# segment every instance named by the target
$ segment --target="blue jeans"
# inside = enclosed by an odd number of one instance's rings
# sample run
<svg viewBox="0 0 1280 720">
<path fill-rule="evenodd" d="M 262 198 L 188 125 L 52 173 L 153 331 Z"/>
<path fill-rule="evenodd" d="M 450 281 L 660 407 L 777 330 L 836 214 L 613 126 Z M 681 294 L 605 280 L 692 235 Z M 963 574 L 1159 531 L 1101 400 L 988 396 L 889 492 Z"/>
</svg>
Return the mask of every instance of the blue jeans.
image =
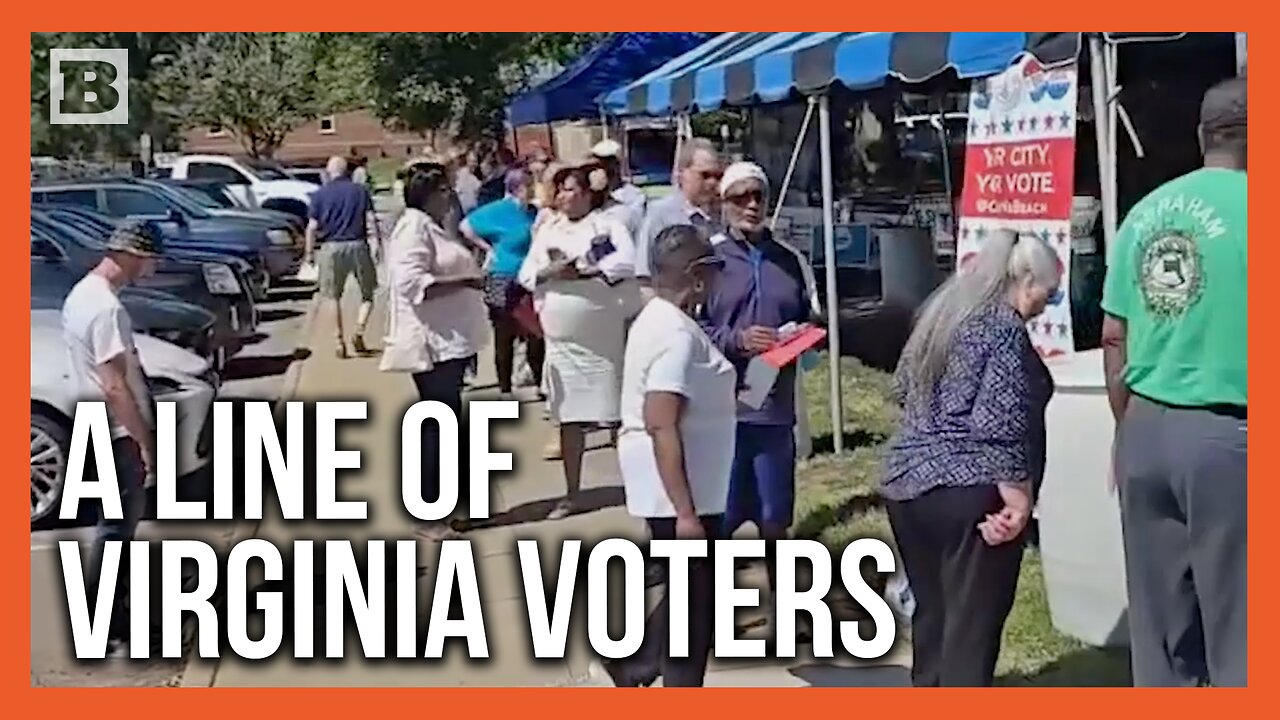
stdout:
<svg viewBox="0 0 1280 720">
<path fill-rule="evenodd" d="M 91 613 L 95 608 L 104 549 L 108 541 L 122 541 L 121 558 L 115 588 L 108 635 L 110 640 L 122 640 L 127 637 L 129 626 L 127 603 L 129 583 L 129 541 L 133 540 L 136 528 L 144 512 L 146 503 L 145 481 L 146 473 L 140 447 L 132 438 L 114 439 L 112 448 L 120 494 L 123 518 L 117 520 L 105 518 L 100 506 L 90 557 L 88 593 Z"/>
</svg>

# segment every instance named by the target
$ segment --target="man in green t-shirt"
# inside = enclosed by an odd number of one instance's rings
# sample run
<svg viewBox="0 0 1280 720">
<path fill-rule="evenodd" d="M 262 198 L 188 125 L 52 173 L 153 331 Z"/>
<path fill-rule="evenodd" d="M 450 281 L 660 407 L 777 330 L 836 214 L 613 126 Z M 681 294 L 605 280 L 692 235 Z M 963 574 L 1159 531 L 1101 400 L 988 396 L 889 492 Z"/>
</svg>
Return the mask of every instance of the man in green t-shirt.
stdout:
<svg viewBox="0 0 1280 720">
<path fill-rule="evenodd" d="M 1205 166 L 1157 188 L 1130 211 L 1116 237 L 1105 282 L 1103 343 L 1109 400 L 1118 425 L 1114 460 L 1124 531 L 1133 674 L 1136 686 L 1246 685 L 1247 405 L 1247 88 L 1244 77 L 1226 80 L 1207 91 L 1202 104 L 1200 132 Z"/>
</svg>

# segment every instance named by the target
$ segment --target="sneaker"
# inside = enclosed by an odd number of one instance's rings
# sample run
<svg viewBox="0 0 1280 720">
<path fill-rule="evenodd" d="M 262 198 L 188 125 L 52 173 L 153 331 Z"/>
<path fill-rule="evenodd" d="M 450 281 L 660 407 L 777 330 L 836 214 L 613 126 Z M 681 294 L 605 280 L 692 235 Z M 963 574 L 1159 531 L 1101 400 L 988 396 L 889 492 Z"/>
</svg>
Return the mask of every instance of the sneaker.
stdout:
<svg viewBox="0 0 1280 720">
<path fill-rule="evenodd" d="M 117 638 L 108 639 L 105 658 L 112 661 L 121 660 L 129 659 L 129 645 L 128 640 Z"/>
<path fill-rule="evenodd" d="M 428 522 L 419 524 L 415 531 L 415 535 L 420 538 L 432 542 L 438 542 L 446 540 L 462 539 L 462 534 L 455 530 L 451 525 L 444 522 L 436 521 L 438 522 Z"/>
<path fill-rule="evenodd" d="M 656 587 L 666 583 L 666 571 L 665 566 L 660 563 L 650 561 L 646 566 L 645 571 L 645 585 L 646 589 Z"/>
<path fill-rule="evenodd" d="M 558 520 L 566 518 L 573 513 L 573 502 L 566 498 L 558 502 L 548 515 L 547 520 Z"/>
</svg>

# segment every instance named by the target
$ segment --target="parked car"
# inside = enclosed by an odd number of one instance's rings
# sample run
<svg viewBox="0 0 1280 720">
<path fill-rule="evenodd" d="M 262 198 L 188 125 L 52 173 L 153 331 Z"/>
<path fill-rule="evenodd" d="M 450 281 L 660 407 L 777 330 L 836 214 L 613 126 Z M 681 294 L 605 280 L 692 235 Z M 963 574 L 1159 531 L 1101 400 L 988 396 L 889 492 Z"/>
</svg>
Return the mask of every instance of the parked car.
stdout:
<svg viewBox="0 0 1280 720">
<path fill-rule="evenodd" d="M 173 226 L 166 228 L 162 225 L 160 230 L 164 233 L 166 253 L 181 253 L 192 258 L 211 261 L 218 260 L 231 264 L 247 283 L 254 301 L 266 298 L 266 289 L 269 284 L 265 261 L 261 253 L 249 247 L 230 245 L 214 246 L 207 249 L 205 245 L 191 240 L 181 229 Z M 105 215 L 92 208 L 71 204 L 50 203 L 34 206 L 51 215 L 75 224 L 79 227 L 92 227 L 95 232 L 105 237 L 116 227 L 120 220 Z"/>
<path fill-rule="evenodd" d="M 156 221 L 166 233 L 166 241 L 172 235 L 176 236 L 177 248 L 219 251 L 226 247 L 250 249 L 262 255 L 266 272 L 264 287 L 272 280 L 296 274 L 302 252 L 289 228 L 272 228 L 259 221 L 219 218 L 183 198 L 165 193 L 159 183 L 128 178 L 108 179 L 32 187 L 32 204 L 56 203 L 77 205 L 97 210 L 113 218 L 146 219 Z"/>
<path fill-rule="evenodd" d="M 228 265 L 220 262 L 194 262 L 166 256 L 158 263 L 155 275 L 139 280 L 138 287 L 164 291 L 210 312 L 215 321 L 214 349 L 228 357 L 235 354 L 256 331 L 256 311 L 245 287 Z M 47 263 L 64 265 L 72 276 L 81 277 L 99 264 L 105 249 L 106 236 L 95 236 L 74 227 L 52 220 L 38 210 L 33 210 L 31 230 L 31 257 Z"/>
<path fill-rule="evenodd" d="M 178 158 L 169 168 L 169 177 L 176 180 L 213 180 L 226 184 L 254 206 L 285 211 L 305 219 L 310 202 L 310 195 L 318 189 L 318 185 L 293 178 L 279 164 L 272 161 L 225 155 L 188 155 Z"/>
<path fill-rule="evenodd" d="M 206 208 L 211 208 L 215 205 L 225 209 L 255 209 L 255 206 L 245 201 L 228 186 L 221 182 L 209 180 L 180 180 L 164 177 L 158 179 L 169 184 L 187 189 L 200 194 L 204 196 L 210 204 L 204 204 Z"/>
<path fill-rule="evenodd" d="M 206 182 L 199 184 L 204 188 L 208 188 L 212 185 L 226 192 L 222 199 L 215 199 L 214 195 L 220 190 L 205 191 L 199 190 L 191 184 L 200 181 L 188 181 L 166 180 L 157 182 L 169 192 L 176 192 L 188 201 L 196 204 L 215 216 L 266 222 L 270 222 L 273 228 L 284 227 L 295 233 L 294 241 L 296 245 L 301 245 L 306 223 L 304 219 L 283 211 L 260 208 L 247 208 L 236 204 L 232 193 L 224 187 Z"/>
<path fill-rule="evenodd" d="M 131 287 L 121 290 L 120 300 L 129 313 L 135 329 L 139 332 L 157 337 L 180 346 L 208 360 L 219 372 L 225 367 L 226 353 L 215 341 L 215 317 L 206 310 L 162 291 L 146 288 Z M 31 310 L 60 310 L 66 297 L 82 276 L 72 273 L 65 265 L 46 262 L 37 257 L 31 260 Z"/>
<path fill-rule="evenodd" d="M 186 273 L 189 287 L 201 304 L 218 314 L 218 305 L 228 306 L 234 328 L 246 337 L 256 331 L 257 311 L 252 299 L 253 291 L 249 277 L 253 266 L 235 256 L 197 250 L 186 250 L 165 246 L 164 255 L 156 269 L 156 275 L 142 282 L 148 287 L 178 287 L 177 293 L 196 302 L 194 297 L 182 291 L 173 278 L 165 279 L 168 274 Z M 62 209 L 58 206 L 42 205 L 31 209 L 32 224 L 94 253 L 93 261 L 100 257 L 117 225 L 109 218 L 91 217 Z M 199 280 L 191 279 L 198 269 Z"/>
<path fill-rule="evenodd" d="M 327 180 L 327 173 L 324 167 L 290 167 L 285 170 L 292 177 L 299 180 L 313 183 L 319 186 L 324 184 Z"/>
<path fill-rule="evenodd" d="M 228 265 L 244 289 L 249 291 L 244 299 L 248 309 L 253 310 L 252 299 L 259 296 L 259 288 L 255 287 L 255 279 L 265 272 L 260 256 L 251 252 L 236 252 L 224 249 L 209 251 L 190 249 L 190 243 L 183 243 L 180 236 L 175 240 L 166 235 L 165 256 L 199 263 L 220 263 Z M 46 204 L 37 206 L 40 212 L 51 219 L 78 229 L 92 236 L 105 239 L 114 231 L 119 221 L 87 208 L 73 205 Z M 245 313 L 240 316 L 251 324 L 256 324 L 256 313 Z"/>
<path fill-rule="evenodd" d="M 62 329 L 60 312 L 53 310 L 33 310 L 31 314 L 31 404 L 30 427 L 31 520 L 33 526 L 57 515 L 64 486 L 75 407 L 78 400 L 71 382 L 70 362 Z M 175 345 L 147 335 L 137 334 L 134 339 L 153 400 L 176 402 L 177 429 L 176 468 L 180 478 L 190 478 L 209 464 L 212 446 L 212 409 L 219 380 L 207 361 Z"/>
</svg>

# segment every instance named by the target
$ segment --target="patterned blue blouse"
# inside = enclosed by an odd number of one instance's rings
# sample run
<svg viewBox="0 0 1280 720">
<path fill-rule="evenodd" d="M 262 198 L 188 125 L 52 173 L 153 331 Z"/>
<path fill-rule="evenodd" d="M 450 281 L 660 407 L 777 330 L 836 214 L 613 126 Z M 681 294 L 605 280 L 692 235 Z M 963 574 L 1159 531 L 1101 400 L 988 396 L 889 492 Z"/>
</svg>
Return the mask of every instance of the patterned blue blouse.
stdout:
<svg viewBox="0 0 1280 720">
<path fill-rule="evenodd" d="M 1035 373 L 1035 354 L 1022 319 L 1009 305 L 1002 302 L 978 310 L 957 329 L 944 372 L 932 391 L 916 392 L 900 368 L 894 383 L 895 396 L 904 409 L 900 428 L 890 445 L 881 492 L 888 500 L 908 501 L 936 488 L 1025 481 L 1041 470 L 1034 461 L 1034 435 L 1044 431 L 1033 416 L 1048 400 L 1032 396 L 1044 393 Z"/>
</svg>

